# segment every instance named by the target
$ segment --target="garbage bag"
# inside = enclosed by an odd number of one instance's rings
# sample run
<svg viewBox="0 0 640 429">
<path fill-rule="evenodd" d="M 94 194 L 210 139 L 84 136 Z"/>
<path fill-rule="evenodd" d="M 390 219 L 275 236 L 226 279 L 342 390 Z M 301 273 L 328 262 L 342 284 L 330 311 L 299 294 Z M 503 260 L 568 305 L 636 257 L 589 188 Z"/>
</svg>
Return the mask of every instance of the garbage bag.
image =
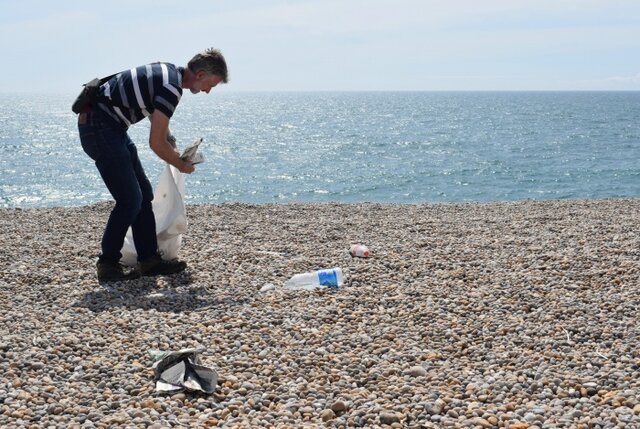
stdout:
<svg viewBox="0 0 640 429">
<path fill-rule="evenodd" d="M 185 390 L 201 391 L 207 393 L 213 393 L 216 389 L 218 377 L 217 373 L 212 369 L 202 365 L 199 354 L 205 350 L 202 349 L 183 349 L 174 352 L 155 350 L 150 350 L 149 353 L 154 361 L 153 366 L 156 384 L 156 391 L 163 392 L 169 392 Z"/>
<path fill-rule="evenodd" d="M 166 164 L 154 193 L 154 198 L 152 205 L 156 223 L 156 230 L 158 242 L 158 248 L 164 259 L 176 259 L 181 246 L 182 240 L 182 234 L 186 232 L 187 226 L 186 210 L 184 204 L 184 192 L 185 182 L 184 175 L 173 166 Z M 137 262 L 137 254 L 134 243 L 131 228 L 129 228 L 123 245 L 121 263 L 128 266 L 134 266 Z"/>
</svg>

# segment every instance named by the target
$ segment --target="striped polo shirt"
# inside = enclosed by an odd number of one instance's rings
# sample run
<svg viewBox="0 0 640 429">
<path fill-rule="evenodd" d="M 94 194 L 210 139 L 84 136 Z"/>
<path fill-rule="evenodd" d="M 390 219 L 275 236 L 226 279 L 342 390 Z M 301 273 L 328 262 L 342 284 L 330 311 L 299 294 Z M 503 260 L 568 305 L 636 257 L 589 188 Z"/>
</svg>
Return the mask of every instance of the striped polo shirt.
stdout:
<svg viewBox="0 0 640 429">
<path fill-rule="evenodd" d="M 171 119 L 182 95 L 181 85 L 184 72 L 184 68 L 168 63 L 159 62 L 141 66 L 120 72 L 100 87 L 100 94 L 110 101 L 97 103 L 99 107 L 125 128 L 151 115 L 156 108 Z"/>
</svg>

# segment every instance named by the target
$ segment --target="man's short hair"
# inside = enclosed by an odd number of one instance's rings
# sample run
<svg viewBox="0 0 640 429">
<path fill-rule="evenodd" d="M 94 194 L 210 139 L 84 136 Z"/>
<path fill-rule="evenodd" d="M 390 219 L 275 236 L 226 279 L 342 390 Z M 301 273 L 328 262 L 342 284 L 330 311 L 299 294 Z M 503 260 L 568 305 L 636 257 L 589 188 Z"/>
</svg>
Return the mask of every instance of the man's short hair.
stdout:
<svg viewBox="0 0 640 429">
<path fill-rule="evenodd" d="M 200 70 L 204 70 L 207 74 L 221 76 L 222 78 L 222 83 L 228 83 L 228 74 L 226 62 L 220 50 L 212 48 L 206 50 L 195 55 L 188 63 L 188 68 L 194 73 Z"/>
</svg>

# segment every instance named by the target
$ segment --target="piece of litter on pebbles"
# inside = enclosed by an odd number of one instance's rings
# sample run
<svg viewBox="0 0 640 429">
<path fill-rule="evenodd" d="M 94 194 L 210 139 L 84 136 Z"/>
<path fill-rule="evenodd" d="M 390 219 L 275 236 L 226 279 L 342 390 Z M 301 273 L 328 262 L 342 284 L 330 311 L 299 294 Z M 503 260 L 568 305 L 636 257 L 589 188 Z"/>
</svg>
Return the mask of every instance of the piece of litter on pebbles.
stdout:
<svg viewBox="0 0 640 429">
<path fill-rule="evenodd" d="M 410 376 L 413 377 L 420 377 L 425 376 L 427 375 L 427 371 L 421 366 L 414 366 L 405 371 L 405 374 Z"/>
<path fill-rule="evenodd" d="M 264 292 L 272 290 L 276 288 L 275 284 L 267 283 L 260 289 L 260 292 Z"/>
<path fill-rule="evenodd" d="M 151 293 L 147 295 L 147 298 L 160 298 L 165 296 L 164 294 L 160 292 L 155 292 L 157 293 Z"/>
</svg>

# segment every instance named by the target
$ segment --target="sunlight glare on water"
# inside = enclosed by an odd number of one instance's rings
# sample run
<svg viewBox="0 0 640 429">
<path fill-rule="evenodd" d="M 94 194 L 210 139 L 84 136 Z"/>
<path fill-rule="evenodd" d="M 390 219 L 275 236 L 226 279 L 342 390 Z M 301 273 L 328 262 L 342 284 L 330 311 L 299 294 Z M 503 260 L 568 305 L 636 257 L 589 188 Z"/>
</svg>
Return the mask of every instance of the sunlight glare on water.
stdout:
<svg viewBox="0 0 640 429">
<path fill-rule="evenodd" d="M 185 94 L 170 124 L 181 148 L 199 137 L 204 137 L 203 151 L 206 159 L 186 181 L 186 203 L 244 202 L 249 203 L 328 201 L 406 203 L 624 197 L 638 197 L 640 186 L 640 121 L 640 92 L 414 92 L 212 93 L 208 96 Z M 0 205 L 6 207 L 76 206 L 111 199 L 91 160 L 82 151 L 70 105 L 74 96 L 1 94 L 0 99 Z M 164 164 L 148 149 L 148 124 L 146 120 L 129 129 L 151 182 L 156 183 Z"/>
</svg>

